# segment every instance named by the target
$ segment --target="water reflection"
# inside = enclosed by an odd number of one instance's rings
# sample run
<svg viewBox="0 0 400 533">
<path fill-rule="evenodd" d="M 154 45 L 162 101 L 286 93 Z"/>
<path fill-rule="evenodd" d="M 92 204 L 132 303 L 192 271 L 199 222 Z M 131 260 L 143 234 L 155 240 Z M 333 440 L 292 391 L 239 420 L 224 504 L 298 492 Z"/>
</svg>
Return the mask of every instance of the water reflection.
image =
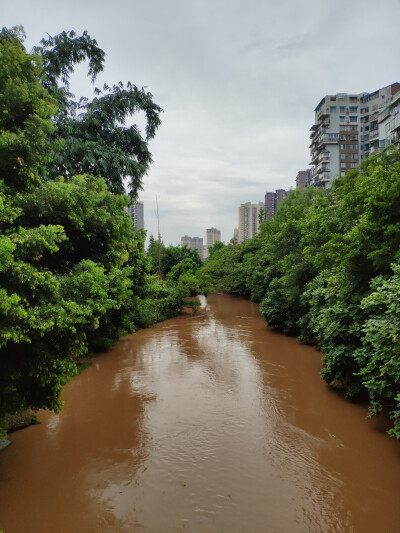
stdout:
<svg viewBox="0 0 400 533">
<path fill-rule="evenodd" d="M 200 312 L 172 320 L 122 339 L 111 353 L 98 358 L 95 364 L 68 385 L 65 392 L 65 407 L 61 415 L 43 414 L 43 424 L 15 434 L 13 445 L 0 455 L 0 528 L 8 532 L 66 532 L 197 531 L 245 532 L 286 531 L 394 531 L 400 515 L 397 504 L 400 491 L 400 470 L 397 458 L 398 446 L 365 422 L 363 408 L 350 405 L 327 389 L 318 376 L 320 363 L 317 352 L 267 329 L 254 304 L 241 299 L 218 295 L 202 300 Z"/>
</svg>

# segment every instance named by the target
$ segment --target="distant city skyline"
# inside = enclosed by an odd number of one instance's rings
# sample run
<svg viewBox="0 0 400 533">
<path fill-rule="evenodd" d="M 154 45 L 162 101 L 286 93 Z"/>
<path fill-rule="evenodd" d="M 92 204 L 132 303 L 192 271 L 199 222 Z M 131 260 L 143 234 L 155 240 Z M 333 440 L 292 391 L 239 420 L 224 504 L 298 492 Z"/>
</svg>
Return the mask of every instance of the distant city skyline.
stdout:
<svg viewBox="0 0 400 533">
<path fill-rule="evenodd" d="M 342 91 L 352 94 L 370 92 L 393 83 L 398 79 L 398 28 L 400 17 L 400 2 L 396 0 L 353 2 L 338 0 L 334 2 L 283 0 L 279 2 L 230 0 L 191 2 L 180 0 L 142 2 L 117 0 L 112 3 L 72 0 L 68 3 L 21 0 L 1 3 L 1 26 L 23 25 L 27 36 L 25 44 L 29 51 L 47 36 L 73 29 L 79 35 L 86 29 L 106 54 L 105 68 L 96 81 L 96 87 L 130 81 L 152 93 L 155 102 L 165 110 L 161 115 L 162 124 L 149 145 L 153 163 L 144 179 L 140 199 L 145 205 L 147 238 L 158 235 L 158 222 L 163 243 L 178 245 L 182 234 L 203 235 L 204 229 L 213 226 L 221 230 L 223 241 L 229 242 L 237 225 L 239 205 L 245 201 L 262 202 L 266 191 L 295 188 L 296 175 L 310 166 L 309 130 L 314 121 L 314 110 L 324 95 L 333 95 Z M 87 76 L 87 65 L 81 64 L 71 77 L 71 92 L 77 96 L 93 97 L 93 86 Z M 131 119 L 143 132 L 144 121 L 139 114 Z"/>
</svg>

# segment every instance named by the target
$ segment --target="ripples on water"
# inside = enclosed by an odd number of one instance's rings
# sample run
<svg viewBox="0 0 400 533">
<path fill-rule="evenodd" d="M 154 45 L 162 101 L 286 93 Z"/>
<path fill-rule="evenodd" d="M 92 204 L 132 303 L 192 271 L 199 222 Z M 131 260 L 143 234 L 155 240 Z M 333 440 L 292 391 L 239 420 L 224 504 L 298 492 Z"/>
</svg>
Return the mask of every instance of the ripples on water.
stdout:
<svg viewBox="0 0 400 533">
<path fill-rule="evenodd" d="M 200 313 L 177 318 L 122 339 L 112 352 L 98 358 L 93 365 L 69 384 L 65 391 L 65 407 L 61 415 L 42 413 L 42 424 L 13 435 L 14 444 L 0 455 L 0 526 L 6 533 L 87 532 L 176 531 L 205 532 L 294 532 L 395 531 L 400 515 L 398 506 L 400 470 L 397 460 L 398 446 L 364 420 L 365 410 L 346 402 L 328 390 L 319 377 L 320 360 L 317 351 L 268 330 L 258 312 L 257 306 L 245 300 L 218 295 L 201 299 Z"/>
</svg>

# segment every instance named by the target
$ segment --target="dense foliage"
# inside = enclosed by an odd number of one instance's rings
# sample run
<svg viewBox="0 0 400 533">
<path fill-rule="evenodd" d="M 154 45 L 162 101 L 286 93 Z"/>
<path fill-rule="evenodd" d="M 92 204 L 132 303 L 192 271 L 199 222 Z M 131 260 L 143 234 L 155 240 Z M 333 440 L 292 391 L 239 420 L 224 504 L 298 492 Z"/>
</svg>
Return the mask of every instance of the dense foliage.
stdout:
<svg viewBox="0 0 400 533">
<path fill-rule="evenodd" d="M 282 204 L 274 219 L 262 224 L 260 233 L 252 240 L 235 246 L 229 245 L 215 252 L 197 276 L 212 290 L 222 290 L 250 297 L 261 304 L 260 309 L 268 324 L 287 334 L 296 335 L 305 342 L 316 343 L 324 353 L 322 376 L 332 386 L 342 389 L 349 398 L 369 398 L 371 415 L 387 411 L 394 422 L 389 434 L 400 439 L 400 307 L 399 303 L 400 247 L 400 152 L 395 148 L 368 159 L 357 169 L 336 180 L 329 191 L 310 187 L 303 191 L 292 191 Z"/>
<path fill-rule="evenodd" d="M 41 46 L 35 47 L 34 51 L 42 60 L 44 75 L 42 84 L 57 102 L 56 127 L 52 137 L 55 141 L 62 141 L 53 150 L 51 163 L 47 167 L 48 175 L 53 178 L 61 175 L 65 177 L 86 173 L 104 178 L 110 191 L 119 194 L 125 194 L 124 178 L 129 178 L 128 187 L 131 198 L 135 199 L 142 186 L 142 179 L 148 170 L 152 160 L 148 147 L 148 141 L 153 138 L 161 122 L 159 116 L 162 110 L 153 100 L 152 94 L 128 82 L 125 87 L 121 82 L 111 87 L 104 85 L 101 90 L 96 87 L 94 99 L 82 98 L 77 102 L 69 91 L 70 85 L 69 81 L 75 65 L 85 60 L 89 62 L 88 72 L 93 82 L 102 70 L 105 56 L 104 52 L 97 46 L 97 42 L 85 32 L 79 37 L 72 31 L 64 32 L 54 37 L 49 36 L 41 41 Z M 127 125 L 131 116 L 142 111 L 146 123 L 144 139 L 137 125 Z"/>
<path fill-rule="evenodd" d="M 77 38 L 72 32 L 46 40 L 34 53 L 28 55 L 22 43 L 24 36 L 21 28 L 0 31 L 0 418 L 0 435 L 4 428 L 3 420 L 6 414 L 29 408 L 61 408 L 61 387 L 78 369 L 79 358 L 91 351 L 108 349 L 120 335 L 178 314 L 190 290 L 183 284 L 165 282 L 151 276 L 151 261 L 144 249 L 144 231 L 134 231 L 131 218 L 124 210 L 131 200 L 122 193 L 122 178 L 130 175 L 132 195 L 141 185 L 141 179 L 151 159 L 147 145 L 134 126 L 125 129 L 122 125 L 126 116 L 137 110 L 144 110 L 148 120 L 147 140 L 153 136 L 159 123 L 158 109 L 149 96 L 130 85 L 124 90 L 120 85 L 90 103 L 75 104 L 67 91 L 68 79 L 75 63 L 89 59 L 89 74 L 94 78 L 101 69 L 104 54 L 87 34 Z M 79 106 L 83 114 L 78 116 L 76 112 Z M 65 87 L 58 85 L 60 78 Z"/>
<path fill-rule="evenodd" d="M 151 259 L 153 273 L 159 273 L 163 278 L 167 277 L 173 267 L 185 259 L 189 259 L 193 262 L 195 270 L 196 270 L 203 264 L 197 250 L 191 249 L 185 245 L 181 247 L 177 246 L 165 246 L 161 239 L 156 241 L 151 234 L 149 241 L 148 254 Z"/>
</svg>

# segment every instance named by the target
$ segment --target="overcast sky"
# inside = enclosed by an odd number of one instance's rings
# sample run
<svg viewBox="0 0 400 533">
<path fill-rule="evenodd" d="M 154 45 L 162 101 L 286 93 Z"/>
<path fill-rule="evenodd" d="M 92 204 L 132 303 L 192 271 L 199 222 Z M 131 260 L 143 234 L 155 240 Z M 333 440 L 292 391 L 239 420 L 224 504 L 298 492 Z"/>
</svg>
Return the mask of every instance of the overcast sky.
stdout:
<svg viewBox="0 0 400 533">
<path fill-rule="evenodd" d="M 370 92 L 400 80 L 399 59 L 400 0 L 191 0 L 51 0 L 0 0 L 0 25 L 8 27 L 19 24 L 24 26 L 27 36 L 25 44 L 29 52 L 46 34 L 55 35 L 63 30 L 88 31 L 106 53 L 105 68 L 95 85 L 130 81 L 139 87 L 146 86 L 163 109 L 162 124 L 150 146 L 154 161 L 139 198 L 144 202 L 145 224 L 148 234 L 157 234 L 156 195 L 159 205 L 161 234 L 165 244 L 178 244 L 182 235 L 205 237 L 206 228 L 216 227 L 222 231 L 222 240 L 229 241 L 238 222 L 238 208 L 241 203 L 264 201 L 265 191 L 294 188 L 297 171 L 309 168 L 309 129 L 314 121 L 314 109 L 324 94 Z M 92 88 L 85 78 L 83 69 L 78 69 L 72 81 L 72 91 L 79 95 L 91 96 Z"/>
</svg>

